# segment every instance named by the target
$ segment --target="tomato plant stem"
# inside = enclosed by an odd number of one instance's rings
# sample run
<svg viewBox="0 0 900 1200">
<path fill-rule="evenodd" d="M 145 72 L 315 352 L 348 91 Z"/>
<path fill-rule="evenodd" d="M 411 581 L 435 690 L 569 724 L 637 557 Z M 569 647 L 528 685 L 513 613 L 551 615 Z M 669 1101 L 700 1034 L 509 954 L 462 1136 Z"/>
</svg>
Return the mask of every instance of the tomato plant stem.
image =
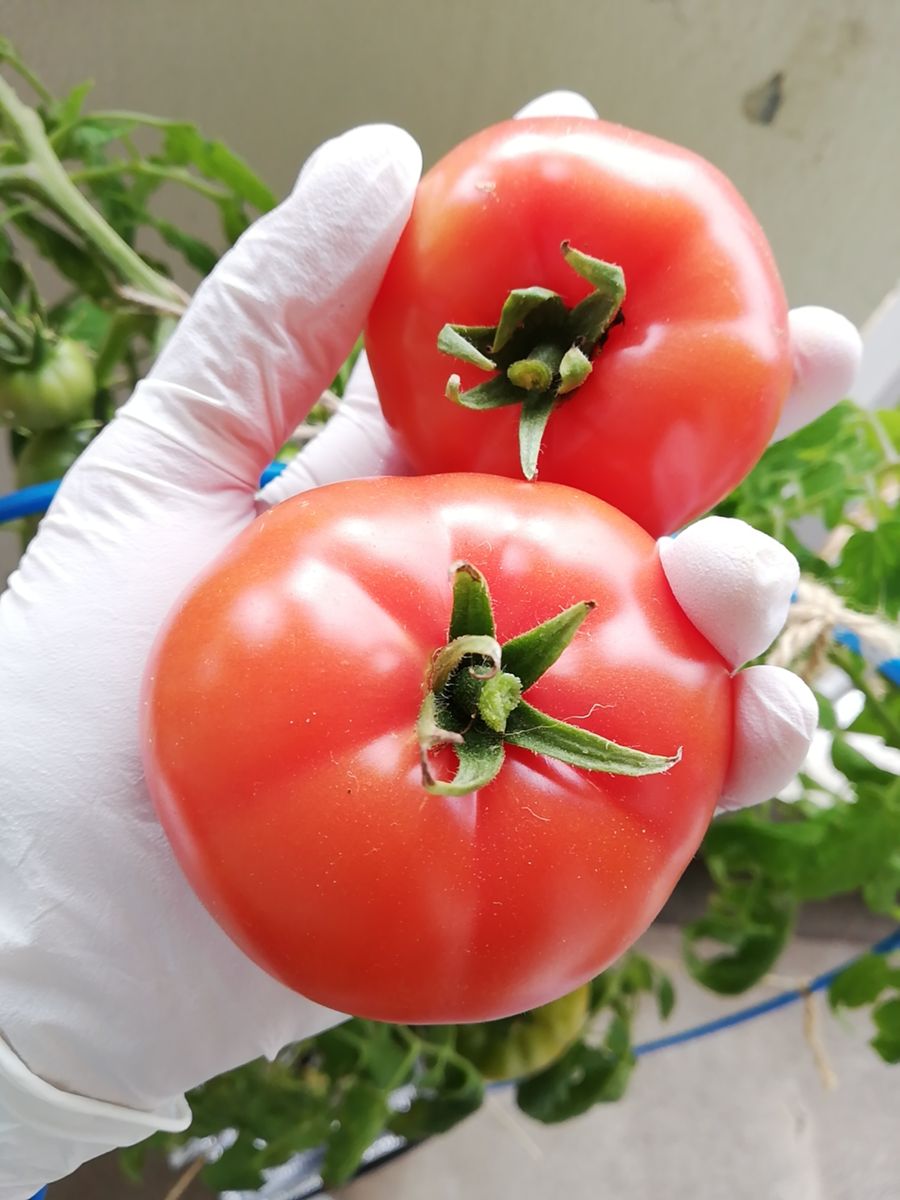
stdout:
<svg viewBox="0 0 900 1200">
<path fill-rule="evenodd" d="M 84 240 L 112 269 L 122 283 L 129 285 L 147 299 L 148 305 L 160 300 L 168 308 L 186 306 L 187 298 L 178 286 L 150 267 L 111 227 L 73 183 L 51 145 L 38 114 L 23 103 L 9 82 L 0 75 L 0 118 L 27 160 L 23 163 L 3 168 L 5 184 L 40 199 L 81 236 Z"/>
</svg>

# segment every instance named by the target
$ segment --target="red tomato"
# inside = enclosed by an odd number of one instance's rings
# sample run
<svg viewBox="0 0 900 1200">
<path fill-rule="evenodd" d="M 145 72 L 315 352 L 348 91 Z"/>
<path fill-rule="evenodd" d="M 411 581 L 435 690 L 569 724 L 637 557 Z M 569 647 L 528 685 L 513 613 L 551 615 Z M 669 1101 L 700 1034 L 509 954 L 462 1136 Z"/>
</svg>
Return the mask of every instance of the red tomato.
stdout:
<svg viewBox="0 0 900 1200">
<path fill-rule="evenodd" d="M 587 119 L 537 118 L 499 124 L 458 145 L 423 177 L 411 215 L 370 316 L 365 343 L 385 414 L 418 472 L 471 471 L 521 477 L 517 446 L 518 405 L 476 413 L 444 397 L 448 376 L 458 372 L 465 390 L 488 378 L 478 369 L 438 351 L 435 340 L 446 322 L 494 327 L 510 290 L 541 285 L 558 293 L 569 307 L 587 296 L 592 287 L 566 264 L 559 250 L 562 242 L 622 268 L 627 290 L 619 323 L 593 357 L 593 371 L 582 385 L 559 403 L 548 424 L 538 465 L 541 480 L 564 483 L 599 496 L 634 518 L 654 536 L 673 531 L 710 508 L 740 481 L 761 455 L 776 425 L 791 379 L 785 296 L 764 233 L 733 186 L 713 166 L 686 150 L 615 125 Z"/>
<path fill-rule="evenodd" d="M 699 844 L 719 796 L 731 748 L 732 693 L 728 667 L 683 614 L 666 583 L 652 538 L 614 508 L 568 488 L 473 475 L 349 481 L 299 496 L 258 518 L 178 605 L 159 638 L 147 671 L 143 707 L 146 778 L 158 812 L 184 870 L 209 911 L 252 959 L 288 986 L 328 1007 L 370 1018 L 417 1023 L 481 1021 L 528 1010 L 574 989 L 622 953 L 655 917 Z M 566 650 L 525 696 L 545 712 L 642 751 L 684 755 L 668 772 L 636 779 L 589 772 L 510 746 L 498 778 L 478 792 L 449 798 L 424 791 L 415 728 L 430 662 L 447 638 L 452 565 L 462 559 L 481 569 L 491 588 L 498 640 L 504 641 L 588 598 L 597 603 Z M 452 774 L 453 752 L 443 749 L 442 764 Z"/>
</svg>

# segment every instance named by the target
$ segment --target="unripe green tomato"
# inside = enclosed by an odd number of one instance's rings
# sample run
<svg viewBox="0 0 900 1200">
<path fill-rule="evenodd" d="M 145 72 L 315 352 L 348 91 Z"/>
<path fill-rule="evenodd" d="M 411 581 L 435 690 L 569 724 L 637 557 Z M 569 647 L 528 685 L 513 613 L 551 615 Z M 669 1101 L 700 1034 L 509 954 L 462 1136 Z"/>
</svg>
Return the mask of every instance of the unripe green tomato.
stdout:
<svg viewBox="0 0 900 1200">
<path fill-rule="evenodd" d="M 86 423 L 66 428 L 47 430 L 33 435 L 23 448 L 16 463 L 16 473 L 19 486 L 23 488 L 61 478 L 93 438 L 97 428 L 92 424 Z"/>
<path fill-rule="evenodd" d="M 553 1063 L 580 1035 L 587 1021 L 589 988 L 586 984 L 554 1001 L 515 1017 L 477 1025 L 463 1025 L 458 1029 L 457 1049 L 476 1066 L 485 1078 L 496 1081 L 518 1079 L 534 1074 Z"/>
<path fill-rule="evenodd" d="M 89 417 L 96 389 L 96 379 L 91 359 L 83 344 L 73 339 L 63 338 L 45 345 L 39 364 L 28 368 L 0 369 L 0 424 L 36 432 L 59 428 Z"/>
</svg>

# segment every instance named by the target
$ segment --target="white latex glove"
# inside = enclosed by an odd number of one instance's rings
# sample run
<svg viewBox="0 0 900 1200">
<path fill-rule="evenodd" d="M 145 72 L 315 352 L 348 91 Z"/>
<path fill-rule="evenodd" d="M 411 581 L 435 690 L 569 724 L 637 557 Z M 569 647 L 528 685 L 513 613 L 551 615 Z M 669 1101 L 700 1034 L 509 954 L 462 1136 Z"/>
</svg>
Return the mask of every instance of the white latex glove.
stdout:
<svg viewBox="0 0 900 1200">
<path fill-rule="evenodd" d="M 137 736 L 139 682 L 154 633 L 184 586 L 255 517 L 259 474 L 335 375 L 358 335 L 410 210 L 421 167 L 419 147 L 401 130 L 385 126 L 358 129 L 322 147 L 307 164 L 290 199 L 251 228 L 203 285 L 152 373 L 71 471 L 0 603 L 0 804 L 0 1038 L 0 1199 L 18 1200 L 105 1150 L 141 1140 L 157 1128 L 184 1129 L 190 1116 L 181 1092 L 221 1072 L 335 1023 L 340 1017 L 294 994 L 262 972 L 221 932 L 185 883 L 154 815 L 142 781 Z M 359 374 L 350 388 L 348 410 L 308 459 L 323 479 L 394 469 L 389 438 L 355 437 L 356 423 L 371 424 L 372 398 Z"/>
<path fill-rule="evenodd" d="M 0 1200 L 18 1200 L 97 1153 L 139 1140 L 156 1128 L 183 1129 L 190 1118 L 180 1093 L 208 1078 L 341 1019 L 285 990 L 242 955 L 212 921 L 183 880 L 152 812 L 141 777 L 137 739 L 137 698 L 144 660 L 161 621 L 184 586 L 252 519 L 258 506 L 319 483 L 404 469 L 381 418 L 363 359 L 338 416 L 285 474 L 256 499 L 258 474 L 333 376 L 357 334 L 408 214 L 420 164 L 418 148 L 399 130 L 376 126 L 351 132 L 316 153 L 286 203 L 252 228 L 204 285 L 148 380 L 73 468 L 0 605 L 0 792 L 4 829 L 0 851 L 0 1038 Z M 697 625 L 735 666 L 758 652 L 781 624 L 797 572 L 791 556 L 738 522 L 700 524 L 660 549 L 674 592 Z M 804 753 L 815 711 L 787 673 L 756 667 L 740 676 L 734 760 L 724 802 L 736 805 L 768 796 L 794 773 Z M 566 112 L 581 99 L 558 95 L 540 101 L 544 111 Z M 713 578 L 722 603 L 703 608 Z"/>
</svg>

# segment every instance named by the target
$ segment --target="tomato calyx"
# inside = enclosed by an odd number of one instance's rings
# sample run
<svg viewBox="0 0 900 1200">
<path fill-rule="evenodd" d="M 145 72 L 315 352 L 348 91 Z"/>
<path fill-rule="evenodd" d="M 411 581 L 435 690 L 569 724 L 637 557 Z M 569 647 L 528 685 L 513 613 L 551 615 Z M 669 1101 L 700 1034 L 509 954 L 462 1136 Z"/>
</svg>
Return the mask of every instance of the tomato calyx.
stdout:
<svg viewBox="0 0 900 1200">
<path fill-rule="evenodd" d="M 557 403 L 576 390 L 592 372 L 592 358 L 603 345 L 612 327 L 623 320 L 621 309 L 625 294 L 625 277 L 620 267 L 588 255 L 563 242 L 560 249 L 568 266 L 593 285 L 594 291 L 570 309 L 556 292 L 537 286 L 512 290 L 503 304 L 496 326 L 444 325 L 437 338 L 438 350 L 487 372 L 498 372 L 490 381 L 460 392 L 460 376 L 451 374 L 445 392 L 448 399 L 466 408 L 482 411 L 520 403 L 519 444 L 521 470 L 526 479 L 533 480 L 537 474 L 537 462 L 546 425 Z"/>
<path fill-rule="evenodd" d="M 461 562 L 452 567 L 453 601 L 446 645 L 436 652 L 428 669 L 427 688 L 416 725 L 422 773 L 422 786 L 433 795 L 464 795 L 488 785 L 497 775 L 503 765 L 507 743 L 576 767 L 617 775 L 640 776 L 667 771 L 681 759 L 681 747 L 671 757 L 651 754 L 615 743 L 597 734 L 552 717 L 528 704 L 522 696 L 560 657 L 596 604 L 592 601 L 580 602 L 502 645 L 497 641 L 492 605 L 486 579 L 471 563 Z M 430 756 L 440 746 L 451 746 L 459 762 L 451 780 L 438 780 L 433 774 Z"/>
</svg>

